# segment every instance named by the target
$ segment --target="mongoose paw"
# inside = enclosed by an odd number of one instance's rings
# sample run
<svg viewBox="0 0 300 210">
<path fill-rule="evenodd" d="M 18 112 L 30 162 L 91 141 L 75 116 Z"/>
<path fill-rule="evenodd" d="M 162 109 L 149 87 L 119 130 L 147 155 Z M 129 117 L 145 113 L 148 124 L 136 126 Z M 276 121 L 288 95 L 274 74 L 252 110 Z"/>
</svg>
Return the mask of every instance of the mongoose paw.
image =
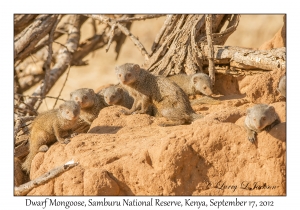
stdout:
<svg viewBox="0 0 300 210">
<path fill-rule="evenodd" d="M 44 152 L 48 151 L 49 147 L 47 145 L 44 145 L 40 146 L 40 147 L 38 151 L 40 152 Z"/>
<path fill-rule="evenodd" d="M 72 138 L 78 135 L 79 134 L 75 132 L 71 134 L 70 137 Z"/>
<path fill-rule="evenodd" d="M 70 138 L 66 138 L 63 142 L 63 144 L 68 144 L 70 142 Z"/>
<path fill-rule="evenodd" d="M 252 143 L 254 143 L 256 140 L 255 133 L 253 133 L 253 134 L 248 136 L 248 140 Z"/>
</svg>

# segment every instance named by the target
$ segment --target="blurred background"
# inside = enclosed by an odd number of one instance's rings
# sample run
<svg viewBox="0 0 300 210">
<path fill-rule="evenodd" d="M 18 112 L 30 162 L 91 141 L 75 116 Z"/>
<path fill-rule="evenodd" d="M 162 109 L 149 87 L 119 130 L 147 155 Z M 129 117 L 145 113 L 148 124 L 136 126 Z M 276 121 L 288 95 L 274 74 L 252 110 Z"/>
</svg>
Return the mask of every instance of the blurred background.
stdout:
<svg viewBox="0 0 300 210">
<path fill-rule="evenodd" d="M 95 90 L 101 86 L 108 84 L 114 84 L 118 82 L 114 71 L 115 66 L 124 64 L 125 63 L 133 63 L 142 64 L 144 59 L 140 52 L 128 37 L 121 49 L 118 59 L 116 60 L 116 54 L 114 51 L 115 43 L 113 42 L 108 52 L 105 51 L 105 47 L 89 54 L 84 60 L 88 60 L 88 66 L 72 66 L 69 73 L 67 80 L 60 97 L 67 100 L 71 91 L 81 88 L 91 88 Z M 237 29 L 229 38 L 224 45 L 235 46 L 250 48 L 257 48 L 265 42 L 272 38 L 275 34 L 283 25 L 283 14 L 277 15 L 241 15 L 240 23 Z M 166 17 L 164 16 L 160 18 L 133 22 L 130 30 L 141 42 L 145 47 L 148 52 L 150 52 L 152 44 Z M 81 36 L 80 41 L 83 41 L 93 35 L 93 30 L 91 21 L 89 18 L 81 28 Z M 59 94 L 67 75 L 67 70 L 60 78 L 47 95 L 55 97 Z M 46 98 L 38 110 L 40 112 L 50 109 L 54 106 L 55 99 Z M 26 91 L 26 95 L 32 94 L 37 85 Z M 67 36 L 62 36 L 58 41 L 63 43 Z M 54 48 L 59 46 L 58 44 L 54 44 Z M 63 101 L 58 101 L 56 108 L 61 102 Z"/>
</svg>

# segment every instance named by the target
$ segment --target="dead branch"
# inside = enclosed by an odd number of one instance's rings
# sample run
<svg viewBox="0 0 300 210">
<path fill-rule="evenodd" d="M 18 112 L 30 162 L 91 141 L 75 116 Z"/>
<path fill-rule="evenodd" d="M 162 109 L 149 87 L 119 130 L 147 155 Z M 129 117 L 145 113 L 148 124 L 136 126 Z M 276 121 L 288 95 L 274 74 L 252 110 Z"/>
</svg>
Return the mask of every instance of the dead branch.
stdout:
<svg viewBox="0 0 300 210">
<path fill-rule="evenodd" d="M 117 28 L 116 27 L 115 33 L 114 40 L 116 43 L 115 49 L 116 55 L 115 61 L 116 60 L 117 60 L 119 56 L 120 52 L 121 49 L 127 37 L 125 34 L 123 34 L 121 30 Z M 132 25 L 132 21 L 130 22 L 124 23 L 120 23 L 126 27 L 129 31 Z M 131 18 L 135 16 L 131 14 L 125 14 L 127 15 L 122 15 L 121 19 Z"/>
<path fill-rule="evenodd" d="M 22 126 L 24 126 L 24 124 L 28 121 L 32 120 L 36 117 L 30 116 L 26 117 L 21 117 L 16 119 L 16 122 L 14 128 L 14 140 L 16 143 L 16 138 L 17 134 Z"/>
<path fill-rule="evenodd" d="M 114 37 L 115 33 L 116 24 L 113 24 L 109 33 L 110 38 L 109 39 L 106 49 L 106 52 L 108 52 L 110 46 Z"/>
<path fill-rule="evenodd" d="M 151 72 L 156 75 L 164 75 L 164 76 L 181 73 L 192 74 L 202 70 L 203 66 L 203 62 L 207 59 L 202 54 L 200 44 L 207 44 L 206 39 L 205 16 L 201 15 L 173 15 L 172 17 L 168 17 L 165 23 L 161 29 L 163 35 L 158 35 L 157 39 L 154 43 L 153 53 L 148 61 L 146 59 L 142 66 Z M 215 43 L 224 44 L 228 37 L 236 28 L 238 24 L 239 15 L 212 15 L 213 24 L 212 25 L 212 35 Z M 227 26 L 224 25 L 228 22 Z"/>
<path fill-rule="evenodd" d="M 129 37 L 138 49 L 140 50 L 142 54 L 145 58 L 145 60 L 147 60 L 149 59 L 149 55 L 145 48 L 142 44 L 127 28 L 121 24 L 117 22 L 116 21 L 109 18 L 104 15 L 87 15 L 87 16 L 100 21 L 109 25 L 112 27 L 115 24 L 125 35 Z"/>
<path fill-rule="evenodd" d="M 101 34 L 102 35 L 97 34 L 92 37 L 81 43 L 80 44 L 77 51 L 74 53 L 73 58 L 71 65 L 75 65 L 78 66 L 82 65 L 86 65 L 88 64 L 84 61 L 81 60 L 90 53 L 104 46 L 108 43 L 108 37 L 105 33 Z"/>
<path fill-rule="evenodd" d="M 153 53 L 156 49 L 161 39 L 163 34 L 168 26 L 170 25 L 173 15 L 167 15 L 166 20 L 164 22 L 163 26 L 160 30 L 156 37 L 152 46 L 152 52 L 149 54 L 152 55 Z"/>
<path fill-rule="evenodd" d="M 158 18 L 162 16 L 166 16 L 165 14 L 162 14 L 158 15 L 146 15 L 139 17 L 127 18 L 114 20 L 117 22 L 120 23 L 125 23 L 135 21 L 145 20 L 148 19 Z"/>
<path fill-rule="evenodd" d="M 55 64 L 51 70 L 50 76 L 49 79 L 49 83 L 46 88 L 45 93 L 48 93 L 58 79 L 64 72 L 70 64 L 72 60 L 73 53 L 76 51 L 78 44 L 80 36 L 80 16 L 76 15 L 72 15 L 70 19 L 69 27 L 68 36 L 65 47 L 61 47 L 58 54 L 56 63 Z M 36 103 L 37 101 L 37 97 L 33 97 L 28 99 L 25 103 L 33 107 Z M 33 96 L 40 96 L 41 94 L 42 88 L 44 84 L 40 84 L 36 89 L 32 95 Z"/>
<path fill-rule="evenodd" d="M 214 59 L 219 61 L 219 62 L 223 61 L 223 64 L 227 63 L 229 65 L 234 61 L 238 63 L 243 64 L 250 67 L 251 70 L 257 68 L 263 70 L 277 70 L 286 71 L 286 49 L 285 47 L 268 50 L 259 50 L 247 49 L 238 47 L 222 46 L 214 46 L 215 55 L 214 53 Z M 209 56 L 209 49 L 207 45 L 202 47 L 202 51 L 204 56 Z M 247 69 L 245 66 L 241 68 Z"/>
<path fill-rule="evenodd" d="M 67 19 L 62 25 L 57 28 L 56 29 L 53 40 L 56 40 L 64 34 L 68 34 L 69 23 L 69 19 Z M 37 52 L 43 48 L 44 47 L 48 45 L 49 45 L 49 38 L 47 34 L 36 46 L 31 52 L 31 54 L 33 54 Z M 80 25 L 82 25 L 88 18 L 82 15 L 80 15 Z M 63 14 L 62 16 L 64 16 Z"/>
<path fill-rule="evenodd" d="M 71 161 L 69 161 L 63 165 L 55 168 L 46 173 L 39 177 L 34 180 L 30 181 L 31 182 L 26 183 L 14 188 L 14 193 L 16 196 L 20 196 L 25 195 L 31 190 L 47 182 L 61 174 L 78 165 L 78 162 L 75 163 L 72 159 Z"/>
<path fill-rule="evenodd" d="M 66 77 L 61 89 L 59 93 L 53 106 L 53 110 L 54 109 L 61 94 L 63 89 L 64 88 L 68 78 L 70 70 L 70 65 L 69 65 Z"/>
<path fill-rule="evenodd" d="M 28 135 L 22 135 L 23 137 L 18 144 L 15 144 L 14 152 L 14 156 L 15 158 L 19 158 L 21 159 L 27 155 L 29 154 L 29 143 L 28 139 L 29 139 Z"/>
<path fill-rule="evenodd" d="M 31 24 L 16 37 L 15 36 L 14 45 L 14 61 L 21 60 L 26 57 L 31 53 L 31 51 L 40 40 L 47 34 L 48 34 L 56 20 L 58 16 L 59 15 L 40 15 L 34 20 L 35 21 Z"/>
<path fill-rule="evenodd" d="M 211 80 L 213 86 L 214 86 L 215 80 L 215 68 L 213 59 L 214 55 L 213 43 L 212 36 L 212 16 L 213 15 L 209 14 L 207 15 L 206 16 L 206 32 L 208 47 L 208 56 L 207 56 L 209 63 L 209 76 Z"/>
<path fill-rule="evenodd" d="M 15 14 L 14 17 L 14 36 L 16 36 L 18 34 L 29 25 L 31 24 L 38 15 L 34 14 Z"/>
</svg>

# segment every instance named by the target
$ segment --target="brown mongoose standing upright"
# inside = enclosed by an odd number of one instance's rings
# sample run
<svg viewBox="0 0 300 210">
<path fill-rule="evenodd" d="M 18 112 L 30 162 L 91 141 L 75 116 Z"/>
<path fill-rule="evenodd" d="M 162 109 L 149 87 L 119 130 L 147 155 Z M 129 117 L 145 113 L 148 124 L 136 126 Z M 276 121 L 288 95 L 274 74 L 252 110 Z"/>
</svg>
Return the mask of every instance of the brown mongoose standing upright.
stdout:
<svg viewBox="0 0 300 210">
<path fill-rule="evenodd" d="M 103 96 L 99 94 L 96 94 L 93 89 L 86 88 L 82 88 L 74 91 L 70 93 L 71 100 L 75 101 L 79 104 L 81 108 L 80 117 L 82 119 L 89 124 L 91 124 L 92 123 L 94 119 L 96 119 L 101 109 L 108 106 L 105 102 Z"/>
<path fill-rule="evenodd" d="M 282 76 L 279 82 L 278 87 L 277 89 L 282 96 L 286 97 L 286 76 L 284 76 L 286 75 Z"/>
<path fill-rule="evenodd" d="M 143 69 L 142 70 L 138 64 L 127 63 L 115 68 L 115 71 L 121 84 L 125 85 L 133 89 L 149 98 L 149 102 L 155 104 L 153 105 L 157 108 L 157 112 L 162 116 L 174 122 L 169 123 L 161 124 L 162 126 L 173 125 L 178 125 L 182 124 L 191 123 L 195 119 L 199 117 L 193 110 L 190 104 L 188 97 L 180 87 L 170 80 L 165 77 L 161 76 L 156 76 Z"/>
<path fill-rule="evenodd" d="M 258 133 L 262 131 L 267 128 L 267 125 L 271 127 L 280 122 L 277 114 L 274 107 L 270 105 L 264 104 L 257 104 L 252 107 L 248 108 L 244 124 L 247 131 L 248 139 L 253 144 L 256 139 L 256 133 Z"/>
<path fill-rule="evenodd" d="M 103 94 L 105 102 L 110 105 L 117 105 L 125 107 L 129 109 L 131 109 L 132 106 L 134 101 L 133 97 L 129 95 L 128 91 L 124 89 L 119 85 L 115 85 L 107 88 L 103 91 Z"/>
<path fill-rule="evenodd" d="M 197 74 L 189 75 L 183 74 L 179 74 L 168 77 L 166 77 L 176 83 L 179 87 L 183 89 L 184 92 L 188 95 L 194 95 L 202 93 L 203 94 L 209 96 L 213 94 L 212 89 L 212 85 L 209 76 L 203 73 L 195 73 Z"/>
<path fill-rule="evenodd" d="M 30 172 L 31 163 L 34 157 L 37 153 L 42 145 L 48 145 L 55 142 L 56 140 L 62 143 L 67 144 L 71 139 L 64 137 L 70 137 L 73 128 L 76 124 L 80 114 L 80 106 L 76 102 L 72 101 L 67 101 L 60 105 L 58 109 L 54 109 L 40 114 L 36 117 L 32 123 L 32 127 L 30 132 L 29 145 L 29 153 L 26 158 L 25 162 L 22 164 L 22 168 L 28 173 Z"/>
</svg>

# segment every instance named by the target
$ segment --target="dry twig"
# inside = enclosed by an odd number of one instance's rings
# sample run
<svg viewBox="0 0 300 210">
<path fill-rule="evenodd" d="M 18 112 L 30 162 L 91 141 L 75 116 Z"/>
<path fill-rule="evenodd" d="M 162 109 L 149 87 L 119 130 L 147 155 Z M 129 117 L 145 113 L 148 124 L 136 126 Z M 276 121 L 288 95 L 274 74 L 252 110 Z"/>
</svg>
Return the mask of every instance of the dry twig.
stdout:
<svg viewBox="0 0 300 210">
<path fill-rule="evenodd" d="M 53 106 L 53 110 L 54 109 L 61 94 L 63 89 L 64 88 L 68 78 L 70 70 L 70 64 L 69 66 L 65 80 L 61 89 L 59 93 Z"/>
<path fill-rule="evenodd" d="M 75 163 L 72 159 L 71 161 L 69 161 L 63 165 L 55 168 L 46 173 L 39 177 L 34 180 L 30 181 L 31 182 L 26 183 L 14 188 L 14 194 L 18 196 L 26 195 L 29 191 L 38 186 L 45 183 L 61 174 L 61 173 L 65 172 L 74 167 L 78 165 L 78 162 Z"/>
<path fill-rule="evenodd" d="M 117 22 L 116 21 L 109 18 L 104 15 L 87 15 L 87 16 L 105 23 L 111 26 L 111 27 L 115 24 L 125 35 L 129 37 L 141 52 L 142 54 L 145 58 L 145 60 L 147 60 L 149 59 L 149 55 L 145 48 L 142 44 L 127 28 L 121 24 Z"/>
<path fill-rule="evenodd" d="M 69 26 L 68 37 L 65 47 L 61 48 L 58 54 L 56 63 L 55 64 L 51 70 L 50 78 L 49 79 L 49 83 L 46 88 L 45 93 L 48 93 L 49 91 L 58 79 L 64 72 L 70 64 L 71 63 L 73 54 L 76 50 L 77 49 L 80 36 L 80 16 L 76 15 L 72 15 L 69 20 L 70 20 Z M 36 88 L 36 89 L 32 95 L 33 96 L 40 96 L 42 91 L 43 83 Z M 31 106 L 34 106 L 38 98 L 34 97 L 31 98 L 27 100 L 26 99 L 26 103 Z"/>
</svg>

